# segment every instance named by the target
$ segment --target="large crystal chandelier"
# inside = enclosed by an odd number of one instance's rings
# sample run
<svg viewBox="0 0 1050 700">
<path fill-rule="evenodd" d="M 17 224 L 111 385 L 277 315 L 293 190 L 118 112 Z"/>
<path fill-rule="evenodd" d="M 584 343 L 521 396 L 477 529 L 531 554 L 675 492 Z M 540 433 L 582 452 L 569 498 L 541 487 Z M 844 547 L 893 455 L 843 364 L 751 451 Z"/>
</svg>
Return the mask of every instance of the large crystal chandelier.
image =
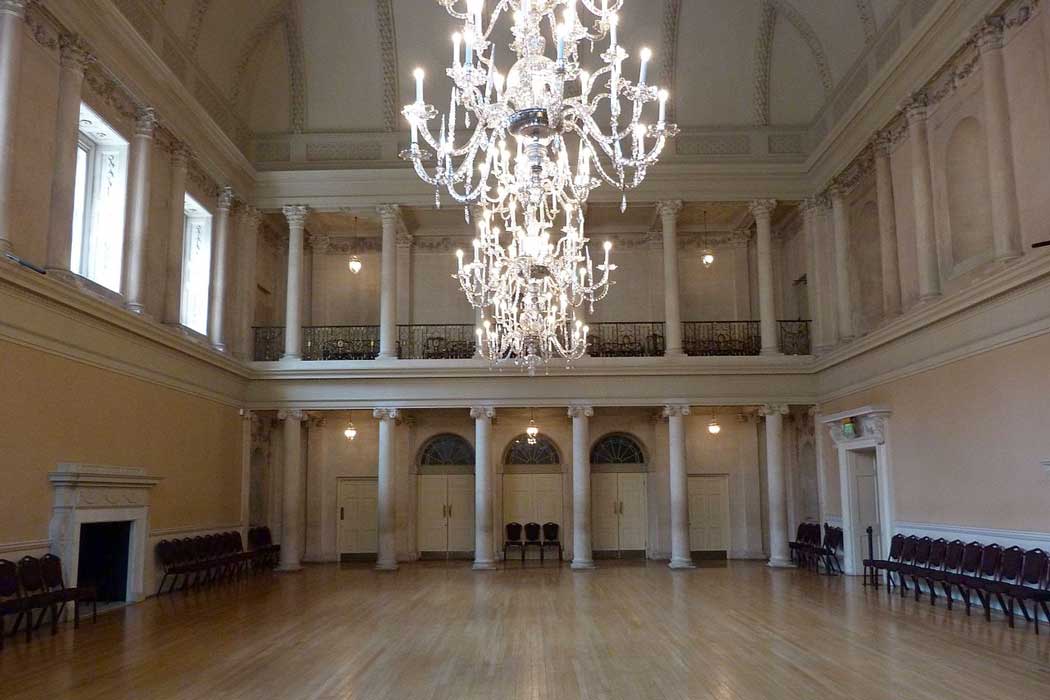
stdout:
<svg viewBox="0 0 1050 700">
<path fill-rule="evenodd" d="M 638 186 L 678 127 L 665 121 L 668 93 L 646 83 L 650 51 L 641 50 L 637 83 L 624 78 L 621 69 L 629 54 L 618 44 L 618 13 L 624 0 L 497 0 L 486 18 L 484 0 L 437 0 L 454 18 L 464 21 L 463 30 L 452 35 L 452 62 L 446 73 L 453 83 L 448 113 L 442 115 L 436 136 L 429 125 L 439 116 L 436 108 L 424 101 L 424 72 L 416 68 L 416 101 L 402 109 L 411 127 L 411 143 L 401 156 L 412 162 L 419 177 L 434 186 L 437 205 L 443 189 L 457 204 L 480 206 L 472 257 L 467 261 L 460 250 L 457 277 L 470 303 L 488 317 L 478 331 L 480 352 L 492 362 L 510 360 L 530 370 L 556 356 L 575 360 L 586 353 L 587 328 L 577 317 L 577 309 L 604 298 L 611 284 L 610 242 L 605 242 L 603 262 L 592 261 L 584 226 L 584 209 L 591 190 L 605 182 L 622 191 L 621 212 L 626 206 L 626 191 Z M 510 48 L 516 58 L 505 75 L 499 69 L 495 44 L 488 39 L 504 14 L 512 19 Z M 603 64 L 591 73 L 582 67 L 580 47 L 583 42 L 606 48 L 598 54 Z M 659 103 L 656 123 L 646 124 L 642 119 L 647 103 Z M 596 18 L 589 27 L 580 16 L 582 9 Z M 547 55 L 548 37 L 556 50 L 554 59 Z M 609 124 L 603 132 L 599 119 Z"/>
</svg>

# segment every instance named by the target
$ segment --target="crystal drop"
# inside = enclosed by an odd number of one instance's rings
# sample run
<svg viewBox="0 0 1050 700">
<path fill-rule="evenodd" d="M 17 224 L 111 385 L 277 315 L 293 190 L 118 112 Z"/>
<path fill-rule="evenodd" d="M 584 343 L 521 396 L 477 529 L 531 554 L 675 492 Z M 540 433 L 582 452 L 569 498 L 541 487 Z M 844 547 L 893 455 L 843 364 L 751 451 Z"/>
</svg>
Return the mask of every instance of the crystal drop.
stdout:
<svg viewBox="0 0 1050 700">
<path fill-rule="evenodd" d="M 627 206 L 627 201 L 625 193 L 622 197 L 620 208 L 621 213 L 625 213 Z"/>
<path fill-rule="evenodd" d="M 470 224 L 470 217 L 469 208 L 470 207 L 464 206 L 464 219 L 466 224 Z"/>
<path fill-rule="evenodd" d="M 435 195 L 434 199 L 435 203 L 435 208 L 437 209 L 441 209 L 440 193 L 438 189 L 435 189 Z"/>
</svg>

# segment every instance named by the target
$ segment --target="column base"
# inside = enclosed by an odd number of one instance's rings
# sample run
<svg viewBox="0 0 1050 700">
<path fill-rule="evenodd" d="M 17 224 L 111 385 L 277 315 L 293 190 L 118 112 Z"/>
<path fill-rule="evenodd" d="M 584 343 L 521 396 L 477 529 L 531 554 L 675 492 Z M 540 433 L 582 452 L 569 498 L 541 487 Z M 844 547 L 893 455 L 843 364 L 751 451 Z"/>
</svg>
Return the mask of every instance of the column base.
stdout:
<svg viewBox="0 0 1050 700">
<path fill-rule="evenodd" d="M 934 302 L 940 300 L 943 293 L 937 292 L 935 293 L 930 293 L 923 295 L 919 296 L 919 304 L 926 304 Z"/>
<path fill-rule="evenodd" d="M 384 353 L 379 353 L 376 358 L 378 360 L 395 360 L 399 359 L 396 354 Z"/>
<path fill-rule="evenodd" d="M 381 571 L 395 571 L 399 569 L 398 565 L 396 561 L 389 562 L 377 562 L 374 570 Z"/>
<path fill-rule="evenodd" d="M 784 558 L 770 558 L 767 564 L 768 567 L 773 568 L 795 568 L 795 564 L 790 559 Z"/>
<path fill-rule="evenodd" d="M 681 349 L 666 349 L 663 355 L 665 358 L 680 359 L 687 357 L 686 353 Z"/>
<path fill-rule="evenodd" d="M 696 568 L 694 562 L 690 559 L 672 557 L 672 558 L 668 565 L 672 569 L 679 570 Z"/>
<path fill-rule="evenodd" d="M 124 306 L 126 310 L 136 314 L 143 315 L 145 311 L 145 308 L 143 304 L 136 302 L 126 302 Z"/>
<path fill-rule="evenodd" d="M 276 571 L 282 573 L 291 573 L 301 571 L 303 567 L 300 563 L 290 564 L 281 564 L 277 567 Z"/>
<path fill-rule="evenodd" d="M 570 565 L 572 570 L 584 571 L 585 570 L 593 570 L 597 568 L 593 560 L 584 560 L 574 559 Z"/>
<path fill-rule="evenodd" d="M 760 352 L 760 356 L 781 356 L 784 354 L 777 348 L 762 348 Z"/>
<path fill-rule="evenodd" d="M 497 568 L 496 564 L 494 560 L 487 560 L 483 561 L 479 560 L 475 560 L 472 565 L 472 570 L 481 571 L 496 570 Z"/>
<path fill-rule="evenodd" d="M 300 361 L 302 358 L 300 354 L 283 354 L 279 360 L 283 362 L 288 361 Z"/>
<path fill-rule="evenodd" d="M 222 353 L 226 353 L 226 345 L 223 343 L 213 343 L 212 348 L 218 352 Z"/>
</svg>

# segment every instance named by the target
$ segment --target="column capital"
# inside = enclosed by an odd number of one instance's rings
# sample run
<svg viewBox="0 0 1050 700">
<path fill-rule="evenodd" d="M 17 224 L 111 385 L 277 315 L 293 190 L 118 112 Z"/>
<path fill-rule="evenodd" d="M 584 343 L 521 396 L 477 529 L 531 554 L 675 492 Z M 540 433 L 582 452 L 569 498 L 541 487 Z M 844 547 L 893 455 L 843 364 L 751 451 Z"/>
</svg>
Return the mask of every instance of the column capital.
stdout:
<svg viewBox="0 0 1050 700">
<path fill-rule="evenodd" d="M 495 419 L 496 411 L 495 407 L 489 406 L 475 406 L 470 408 L 470 417 L 476 420 L 482 419 L 487 420 Z"/>
<path fill-rule="evenodd" d="M 668 222 L 675 223 L 679 214 L 684 207 L 683 200 L 663 200 L 656 203 L 656 211 L 666 225 Z"/>
<path fill-rule="evenodd" d="M 802 200 L 800 207 L 805 218 L 816 217 L 826 206 L 826 199 L 820 195 L 815 195 Z"/>
<path fill-rule="evenodd" d="M 186 168 L 193 155 L 192 149 L 184 142 L 177 140 L 173 140 L 170 148 L 172 168 L 179 167 Z"/>
<path fill-rule="evenodd" d="M 232 188 L 228 186 L 221 188 L 217 202 L 217 209 L 228 211 L 232 206 L 235 195 Z"/>
<path fill-rule="evenodd" d="M 988 15 L 974 30 L 972 38 L 981 54 L 989 51 L 1002 49 L 1004 44 L 1005 23 L 1005 18 L 1001 15 Z"/>
<path fill-rule="evenodd" d="M 308 415 L 307 422 L 310 429 L 324 428 L 327 424 L 327 420 L 326 416 L 313 414 L 315 415 Z"/>
<path fill-rule="evenodd" d="M 297 421 L 303 421 L 307 419 L 307 413 L 301 409 L 280 409 L 277 415 L 278 419 L 284 421 L 288 420 Z"/>
<path fill-rule="evenodd" d="M 888 129 L 883 129 L 876 132 L 872 139 L 871 143 L 873 152 L 876 157 L 881 157 L 888 158 L 891 154 L 895 140 L 893 135 Z"/>
<path fill-rule="evenodd" d="M 414 236 L 402 227 L 399 225 L 396 235 L 396 244 L 398 248 L 411 248 L 414 242 Z"/>
<path fill-rule="evenodd" d="M 393 204 L 385 204 L 377 207 L 376 210 L 379 215 L 384 226 L 389 225 L 395 225 L 401 221 L 402 215 L 400 206 Z"/>
<path fill-rule="evenodd" d="M 373 417 L 378 420 L 383 421 L 387 420 L 392 421 L 397 421 L 401 416 L 400 409 L 396 408 L 375 408 L 373 411 Z"/>
<path fill-rule="evenodd" d="M 140 106 L 136 108 L 135 121 L 135 135 L 153 138 L 157 121 L 155 111 L 152 107 L 144 106 Z"/>
<path fill-rule="evenodd" d="M 258 209 L 253 206 L 245 204 L 241 209 L 242 224 L 246 226 L 257 229 L 262 220 L 262 214 Z"/>
<path fill-rule="evenodd" d="M 758 414 L 762 416 L 779 415 L 787 415 L 790 409 L 789 405 L 785 404 L 766 404 L 759 407 Z"/>
<path fill-rule="evenodd" d="M 585 417 L 588 418 L 593 417 L 594 413 L 593 406 L 582 404 L 570 405 L 567 409 L 567 415 L 572 418 L 581 418 Z"/>
<path fill-rule="evenodd" d="M 778 202 L 774 199 L 760 199 L 751 201 L 748 206 L 753 217 L 757 220 L 761 217 L 770 217 Z"/>
<path fill-rule="evenodd" d="M 27 4 L 26 0 L 0 0 L 0 14 L 12 14 L 19 18 L 23 18 L 25 15 L 25 11 Z"/>
<path fill-rule="evenodd" d="M 63 34 L 59 36 L 60 58 L 60 65 L 64 68 L 72 69 L 82 74 L 87 64 L 95 60 L 76 34 Z"/>
<path fill-rule="evenodd" d="M 832 205 L 843 203 L 844 198 L 850 193 L 850 189 L 842 180 L 835 179 L 828 188 L 827 193 Z"/>
<path fill-rule="evenodd" d="M 306 218 L 309 211 L 309 207 L 305 205 L 286 205 L 281 209 L 290 227 L 294 226 L 301 228 L 305 223 Z"/>
<path fill-rule="evenodd" d="M 309 236 L 309 241 L 314 254 L 325 254 L 329 250 L 331 238 L 328 234 L 312 233 Z"/>
<path fill-rule="evenodd" d="M 928 116 L 929 98 L 928 92 L 924 89 L 914 92 L 901 106 L 901 110 L 904 114 L 909 124 L 925 122 Z"/>
<path fill-rule="evenodd" d="M 691 411 L 691 407 L 686 404 L 668 404 L 663 407 L 661 416 L 664 418 L 677 417 L 682 417 L 690 415 Z"/>
</svg>

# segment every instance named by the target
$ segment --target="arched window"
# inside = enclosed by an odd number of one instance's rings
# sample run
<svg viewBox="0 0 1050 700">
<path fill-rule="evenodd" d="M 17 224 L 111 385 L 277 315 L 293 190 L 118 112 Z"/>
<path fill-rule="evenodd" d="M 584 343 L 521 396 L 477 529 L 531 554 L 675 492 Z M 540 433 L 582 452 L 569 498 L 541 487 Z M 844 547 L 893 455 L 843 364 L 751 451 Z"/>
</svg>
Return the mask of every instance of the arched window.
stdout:
<svg viewBox="0 0 1050 700">
<path fill-rule="evenodd" d="M 475 465 L 475 454 L 472 445 L 463 437 L 453 434 L 441 434 L 431 438 L 424 446 L 420 453 L 419 462 L 420 466 L 450 466 Z"/>
<path fill-rule="evenodd" d="M 590 460 L 592 464 L 644 464 L 646 460 L 643 451 L 639 442 L 629 435 L 621 433 L 613 433 L 603 437 L 596 442 L 591 451 Z"/>
<path fill-rule="evenodd" d="M 521 434 L 512 441 L 507 451 L 504 463 L 512 465 L 556 465 L 561 463 L 558 452 L 552 441 L 544 435 L 539 435 L 531 445 L 527 434 Z"/>
</svg>

